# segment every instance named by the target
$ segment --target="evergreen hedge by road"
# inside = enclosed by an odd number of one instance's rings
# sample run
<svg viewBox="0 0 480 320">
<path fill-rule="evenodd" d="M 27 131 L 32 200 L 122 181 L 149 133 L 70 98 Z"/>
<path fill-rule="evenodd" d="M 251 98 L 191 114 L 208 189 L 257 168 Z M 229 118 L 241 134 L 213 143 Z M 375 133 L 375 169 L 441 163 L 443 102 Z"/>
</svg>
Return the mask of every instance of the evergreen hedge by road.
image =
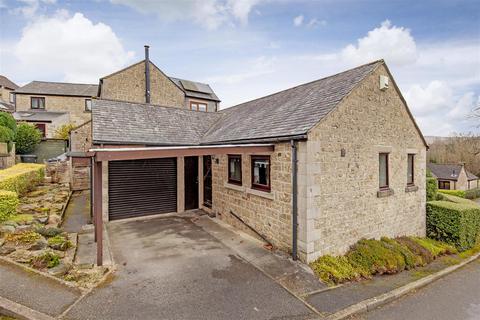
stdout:
<svg viewBox="0 0 480 320">
<path fill-rule="evenodd" d="M 480 239 L 480 206 L 472 201 L 458 197 L 446 194 L 441 194 L 441 200 L 427 202 L 427 236 L 434 239 L 446 242 L 454 246 L 461 251 L 467 250 L 475 246 Z"/>
</svg>

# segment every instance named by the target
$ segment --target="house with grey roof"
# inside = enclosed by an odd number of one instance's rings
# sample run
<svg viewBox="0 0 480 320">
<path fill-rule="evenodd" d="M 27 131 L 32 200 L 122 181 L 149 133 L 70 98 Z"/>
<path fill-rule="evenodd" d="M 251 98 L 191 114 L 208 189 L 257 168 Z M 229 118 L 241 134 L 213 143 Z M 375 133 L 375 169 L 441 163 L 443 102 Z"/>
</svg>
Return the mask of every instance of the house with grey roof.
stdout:
<svg viewBox="0 0 480 320">
<path fill-rule="evenodd" d="M 14 101 L 15 103 L 14 95 L 13 91 L 19 87 L 19 86 L 12 81 L 6 77 L 2 75 L 0 75 L 0 111 L 8 112 L 10 113 L 14 112 Z"/>
<path fill-rule="evenodd" d="M 57 130 L 64 125 L 71 124 L 75 126 L 81 125 L 91 119 L 91 105 L 92 97 L 96 96 L 98 90 L 98 86 L 94 84 L 85 84 L 39 81 L 33 81 L 15 90 L 15 112 L 13 115 L 18 122 L 27 122 L 35 125 L 43 134 L 44 138 L 55 138 Z"/>
<path fill-rule="evenodd" d="M 114 91 L 105 78 L 100 84 L 100 98 L 92 100 L 92 131 L 93 147 L 87 152 L 93 164 L 93 208 L 98 238 L 102 233 L 102 223 L 106 221 L 200 209 L 219 219 L 263 239 L 279 249 L 291 253 L 293 258 L 309 262 L 324 254 L 341 254 L 361 238 L 395 237 L 405 235 L 425 236 L 425 208 L 426 142 L 387 66 L 382 59 L 330 76 L 215 112 L 199 112 L 184 103 L 181 93 L 192 89 L 191 84 L 163 76 L 147 60 L 143 63 L 113 76 L 123 90 Z M 155 93 L 149 89 L 149 83 L 167 83 L 168 89 Z M 157 79 L 148 78 L 155 72 Z"/>
<path fill-rule="evenodd" d="M 438 182 L 438 188 L 445 190 L 468 190 L 478 188 L 480 188 L 480 178 L 470 172 L 465 168 L 464 164 L 446 164 L 428 163 L 427 167 Z"/>
</svg>

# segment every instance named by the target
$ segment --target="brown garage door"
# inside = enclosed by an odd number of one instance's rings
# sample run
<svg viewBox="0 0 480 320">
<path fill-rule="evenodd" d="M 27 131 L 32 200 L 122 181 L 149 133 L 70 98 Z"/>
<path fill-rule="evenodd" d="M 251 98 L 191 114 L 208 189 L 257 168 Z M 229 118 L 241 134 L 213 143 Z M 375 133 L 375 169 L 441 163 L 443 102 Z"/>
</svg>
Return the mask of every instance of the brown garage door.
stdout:
<svg viewBox="0 0 480 320">
<path fill-rule="evenodd" d="M 176 158 L 164 158 L 160 159 L 133 160 L 123 161 L 113 161 L 109 162 L 109 177 L 108 181 L 109 187 L 109 219 L 114 220 L 133 217 L 172 212 L 176 212 L 177 208 L 177 168 Z"/>
</svg>

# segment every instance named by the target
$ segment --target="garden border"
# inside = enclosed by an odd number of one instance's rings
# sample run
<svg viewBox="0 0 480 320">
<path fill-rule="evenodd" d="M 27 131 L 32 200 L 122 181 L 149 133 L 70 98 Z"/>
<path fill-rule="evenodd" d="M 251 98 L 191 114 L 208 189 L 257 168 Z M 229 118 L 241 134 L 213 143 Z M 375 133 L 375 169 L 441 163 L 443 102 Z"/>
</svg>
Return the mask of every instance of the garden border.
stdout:
<svg viewBox="0 0 480 320">
<path fill-rule="evenodd" d="M 337 320 L 344 319 L 353 315 L 367 312 L 384 305 L 403 296 L 412 291 L 423 287 L 453 272 L 474 261 L 480 257 L 480 253 L 478 253 L 457 264 L 449 267 L 448 267 L 435 273 L 388 292 L 372 298 L 364 300 L 328 316 L 320 318 L 318 319 Z"/>
</svg>

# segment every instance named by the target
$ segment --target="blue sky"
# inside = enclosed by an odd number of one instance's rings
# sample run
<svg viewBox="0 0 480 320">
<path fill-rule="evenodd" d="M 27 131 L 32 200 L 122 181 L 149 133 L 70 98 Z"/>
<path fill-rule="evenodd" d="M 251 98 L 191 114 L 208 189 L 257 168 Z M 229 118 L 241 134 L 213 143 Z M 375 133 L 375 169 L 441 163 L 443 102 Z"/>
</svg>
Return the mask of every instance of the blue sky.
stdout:
<svg viewBox="0 0 480 320">
<path fill-rule="evenodd" d="M 97 82 L 98 78 L 143 58 L 143 44 L 151 45 L 151 59 L 168 75 L 210 83 L 222 100 L 222 106 L 226 107 L 347 69 L 383 57 L 389 66 L 424 134 L 429 135 L 446 135 L 455 132 L 474 132 L 479 130 L 468 116 L 471 110 L 480 103 L 480 7 L 477 1 L 369 1 L 207 0 L 198 1 L 166 0 L 108 0 L 74 1 L 48 0 L 0 0 L 0 72 L 20 84 L 35 80 L 83 82 Z"/>
</svg>

